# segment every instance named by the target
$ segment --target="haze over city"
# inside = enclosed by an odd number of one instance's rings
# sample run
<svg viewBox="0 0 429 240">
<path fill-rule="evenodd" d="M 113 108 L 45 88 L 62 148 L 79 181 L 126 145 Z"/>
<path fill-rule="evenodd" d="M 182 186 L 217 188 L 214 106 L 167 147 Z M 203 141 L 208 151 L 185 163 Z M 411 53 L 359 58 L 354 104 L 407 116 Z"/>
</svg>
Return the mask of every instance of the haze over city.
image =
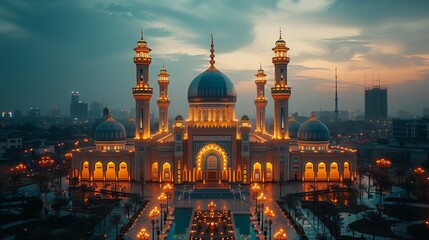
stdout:
<svg viewBox="0 0 429 240">
<path fill-rule="evenodd" d="M 429 3 L 425 1 L 272 1 L 72 1 L 19 1 L 7 0 L 0 3 L 0 50 L 2 54 L 0 76 L 2 93 L 0 97 L 0 110 L 9 112 L 19 108 L 24 112 L 31 107 L 39 107 L 43 114 L 57 107 L 61 108 L 63 114 L 68 115 L 71 91 L 79 91 L 81 100 L 87 102 L 100 101 L 110 108 L 130 110 L 134 106 L 131 89 L 135 84 L 135 69 L 132 59 L 136 42 L 140 39 L 140 29 L 144 28 L 144 37 L 152 51 L 150 82 L 155 91 L 154 98 L 158 97 L 157 75 L 164 64 L 170 75 L 170 116 L 187 115 L 187 101 L 186 94 L 190 81 L 209 66 L 210 33 L 214 35 L 216 66 L 234 82 L 237 90 L 237 117 L 247 113 L 254 119 L 255 74 L 261 64 L 268 76 L 267 89 L 273 86 L 272 48 L 279 35 L 279 27 L 289 49 L 290 62 L 287 82 L 292 88 L 289 111 L 307 114 L 312 111 L 334 110 L 334 68 L 338 67 L 339 93 L 339 110 L 364 110 L 364 85 L 380 85 L 388 87 L 388 102 L 389 116 L 396 116 L 400 109 L 420 116 L 423 108 L 428 107 L 429 60 Z M 272 100 L 269 96 L 268 115 L 272 114 Z M 152 111 L 157 112 L 154 99 Z"/>
</svg>

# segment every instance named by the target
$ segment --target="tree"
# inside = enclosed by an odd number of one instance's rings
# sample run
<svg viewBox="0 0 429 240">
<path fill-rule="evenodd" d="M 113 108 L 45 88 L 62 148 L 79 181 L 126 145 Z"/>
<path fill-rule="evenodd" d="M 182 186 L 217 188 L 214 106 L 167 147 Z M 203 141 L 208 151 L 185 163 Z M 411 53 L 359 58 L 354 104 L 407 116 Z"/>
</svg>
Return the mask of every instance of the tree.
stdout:
<svg viewBox="0 0 429 240">
<path fill-rule="evenodd" d="M 68 204 L 68 199 L 67 199 L 63 197 L 57 197 L 59 198 L 55 198 L 54 201 L 51 206 L 54 211 L 55 209 L 56 213 L 57 214 L 58 214 L 61 208 L 67 206 Z"/>
<path fill-rule="evenodd" d="M 396 168 L 394 171 L 395 176 L 397 179 L 397 183 L 398 185 L 401 184 L 402 180 L 403 176 L 404 178 L 405 172 L 403 168 Z"/>
<path fill-rule="evenodd" d="M 365 190 L 365 186 L 362 182 L 362 180 L 364 173 L 368 172 L 368 168 L 366 166 L 360 165 L 359 165 L 357 169 L 358 170 L 359 178 L 359 182 L 358 186 L 359 190 L 359 197 L 360 203 L 362 203 L 363 191 Z"/>
<path fill-rule="evenodd" d="M 44 192 L 46 192 L 49 179 L 49 177 L 45 174 L 38 174 L 34 176 L 34 178 L 36 181 L 38 185 L 39 189 L 39 198 L 41 197 L 41 193 Z"/>
<path fill-rule="evenodd" d="M 118 239 L 119 235 L 118 225 L 121 223 L 122 216 L 118 214 L 115 214 L 111 216 L 112 220 L 115 225 L 116 231 L 116 239 Z"/>
<path fill-rule="evenodd" d="M 43 207 L 43 203 L 41 199 L 36 197 L 29 197 L 24 205 L 24 213 L 29 216 L 34 216 L 39 213 L 42 209 Z"/>
<path fill-rule="evenodd" d="M 382 220 L 382 219 L 381 215 L 376 212 L 378 211 L 374 211 L 373 210 L 366 212 L 364 217 L 367 221 L 368 220 L 370 227 L 371 225 L 373 236 L 373 240 L 375 240 L 375 232 L 378 225 Z"/>
<path fill-rule="evenodd" d="M 414 191 L 414 190 L 416 186 L 415 181 L 415 177 L 413 175 L 410 175 L 406 176 L 405 180 L 402 185 L 402 187 L 406 190 L 407 194 L 407 197 L 410 198 L 411 192 Z"/>
<path fill-rule="evenodd" d="M 381 206 L 382 202 L 382 196 L 385 191 L 390 191 L 392 184 L 388 178 L 386 174 L 381 173 L 377 173 L 375 177 L 376 179 L 376 183 L 375 183 L 377 191 L 379 195 L 380 199 L 379 203 Z"/>
</svg>

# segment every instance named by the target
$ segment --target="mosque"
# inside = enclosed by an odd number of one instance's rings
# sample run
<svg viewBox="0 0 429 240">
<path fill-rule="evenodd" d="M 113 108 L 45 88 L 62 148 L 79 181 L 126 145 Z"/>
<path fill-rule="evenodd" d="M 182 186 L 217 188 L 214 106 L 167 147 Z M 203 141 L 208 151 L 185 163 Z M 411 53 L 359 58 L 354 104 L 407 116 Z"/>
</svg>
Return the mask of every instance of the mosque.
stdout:
<svg viewBox="0 0 429 240">
<path fill-rule="evenodd" d="M 158 74 L 159 96 L 156 100 L 159 114 L 158 129 L 155 134 L 151 134 L 150 103 L 153 93 L 149 78 L 149 66 L 151 62 L 150 49 L 142 35 L 135 48 L 136 85 L 132 90 L 135 99 L 136 119 L 130 118 L 125 126 L 110 116 L 95 129 L 95 146 L 78 150 L 74 153 L 72 163 L 74 175 L 82 181 L 140 181 L 181 183 L 210 182 L 220 182 L 248 184 L 255 182 L 292 181 L 305 181 L 336 182 L 353 180 L 356 176 L 356 151 L 352 149 L 332 147 L 329 143 L 329 131 L 325 124 L 315 118 L 314 114 L 309 120 L 301 125 L 293 117 L 289 118 L 288 101 L 291 95 L 291 87 L 288 86 L 287 69 L 289 63 L 288 48 L 281 35 L 274 45 L 272 61 L 274 68 L 274 87 L 270 88 L 274 109 L 274 127 L 272 132 L 268 132 L 266 124 L 266 108 L 268 100 L 265 94 L 266 74 L 261 67 L 255 75 L 256 95 L 254 102 L 256 110 L 256 125 L 251 127 L 250 118 L 245 115 L 238 119 L 236 115 L 236 104 L 237 96 L 234 84 L 227 76 L 215 67 L 215 61 L 213 37 L 211 43 L 209 67 L 190 82 L 187 94 L 189 107 L 186 119 L 178 115 L 170 127 L 168 110 L 170 102 L 168 93 L 169 77 L 167 70 L 163 67 Z"/>
</svg>

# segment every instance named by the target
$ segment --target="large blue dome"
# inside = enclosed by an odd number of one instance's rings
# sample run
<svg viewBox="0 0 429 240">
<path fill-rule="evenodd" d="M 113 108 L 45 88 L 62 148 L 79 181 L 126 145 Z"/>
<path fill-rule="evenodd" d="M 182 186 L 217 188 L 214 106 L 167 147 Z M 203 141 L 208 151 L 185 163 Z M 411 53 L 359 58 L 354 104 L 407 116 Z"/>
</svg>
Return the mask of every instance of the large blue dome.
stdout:
<svg viewBox="0 0 429 240">
<path fill-rule="evenodd" d="M 95 133 L 95 140 L 98 141 L 120 141 L 125 140 L 126 136 L 126 131 L 123 125 L 110 116 L 96 128 Z"/>
<path fill-rule="evenodd" d="M 230 79 L 224 74 L 215 68 L 210 68 L 194 78 L 189 86 L 188 91 L 188 103 L 211 102 L 236 102 L 236 91 L 234 85 Z"/>
<path fill-rule="evenodd" d="M 298 140 L 303 141 L 329 141 L 329 131 L 326 125 L 320 121 L 316 119 L 313 114 L 312 118 L 311 118 L 300 127 L 297 134 Z"/>
<path fill-rule="evenodd" d="M 298 131 L 301 126 L 302 125 L 298 122 L 296 120 L 294 117 L 291 117 L 289 120 L 289 137 L 292 138 L 297 138 L 298 134 Z"/>
</svg>

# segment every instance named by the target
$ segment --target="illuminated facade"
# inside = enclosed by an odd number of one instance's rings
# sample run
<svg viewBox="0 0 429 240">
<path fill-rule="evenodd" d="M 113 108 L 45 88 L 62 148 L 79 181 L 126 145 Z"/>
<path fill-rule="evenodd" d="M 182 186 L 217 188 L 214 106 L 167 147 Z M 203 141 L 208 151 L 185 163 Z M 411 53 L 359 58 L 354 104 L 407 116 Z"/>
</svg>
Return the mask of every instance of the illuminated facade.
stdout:
<svg viewBox="0 0 429 240">
<path fill-rule="evenodd" d="M 96 134 L 96 148 L 91 152 L 87 150 L 78 153 L 74 159 L 75 174 L 82 179 L 95 180 L 108 180 L 106 169 L 112 166 L 108 156 L 116 156 L 123 160 L 113 161 L 116 170 L 126 163 L 128 179 L 140 181 L 183 183 L 190 182 L 234 182 L 241 183 L 283 181 L 295 180 L 300 181 L 334 181 L 353 180 L 355 176 L 356 154 L 355 150 L 333 148 L 329 146 L 329 132 L 325 125 L 313 116 L 303 126 L 288 116 L 288 101 L 291 95 L 291 89 L 287 83 L 287 67 L 289 63 L 288 48 L 281 35 L 275 44 L 273 61 L 274 67 L 274 86 L 270 91 L 274 102 L 274 129 L 271 134 L 266 128 L 266 108 L 268 100 L 265 95 L 266 75 L 262 67 L 255 73 L 256 97 L 254 101 L 256 110 L 256 127 L 252 127 L 248 116 L 236 117 L 236 104 L 237 96 L 234 84 L 227 76 L 215 67 L 215 60 L 213 38 L 211 44 L 209 67 L 190 82 L 187 94 L 188 102 L 188 111 L 186 119 L 179 115 L 170 127 L 168 120 L 168 108 L 171 100 L 168 95 L 169 75 L 164 65 L 158 75 L 159 95 L 157 102 L 159 117 L 158 131 L 151 135 L 150 122 L 150 103 L 153 91 L 149 83 L 149 66 L 151 62 L 150 49 L 142 34 L 141 38 L 134 49 L 136 53 L 133 59 L 136 67 L 136 85 L 132 90 L 136 106 L 135 132 L 133 141 L 134 145 L 127 144 L 126 138 L 120 138 L 122 130 L 119 126 L 115 127 L 119 138 L 105 139 L 101 137 L 107 131 L 103 125 L 114 124 L 111 117 L 97 127 Z M 94 173 L 100 166 L 104 175 Z M 91 156 L 105 156 L 103 161 Z M 117 172 L 118 180 L 126 180 L 121 175 Z"/>
<path fill-rule="evenodd" d="M 78 178 L 82 181 L 127 181 L 134 180 L 135 177 L 133 169 L 137 168 L 134 158 L 134 147 L 131 140 L 134 136 L 134 132 L 130 131 L 117 121 L 110 115 L 106 120 L 99 124 L 95 130 L 94 139 L 96 146 L 82 149 L 77 149 L 72 155 L 73 176 Z M 131 117 L 126 124 L 135 124 L 133 119 Z"/>
<path fill-rule="evenodd" d="M 272 61 L 275 67 L 274 84 L 271 93 L 274 103 L 274 133 L 266 132 L 266 115 L 265 110 L 268 100 L 265 95 L 266 74 L 261 66 L 255 75 L 256 93 L 255 103 L 256 111 L 256 125 L 253 130 L 247 115 L 237 120 L 235 106 L 237 96 L 233 82 L 224 74 L 215 67 L 213 38 L 211 44 L 209 68 L 191 81 L 188 90 L 188 116 L 186 120 L 180 115 L 176 117 L 171 129 L 168 128 L 168 106 L 170 102 L 168 95 L 168 72 L 163 68 L 159 74 L 160 96 L 157 101 L 159 109 L 159 128 L 157 133 L 151 135 L 149 126 L 144 117 L 149 115 L 148 103 L 152 92 L 147 80 L 141 85 L 141 79 L 146 79 L 148 69 L 151 62 L 147 43 L 142 39 L 138 42 L 134 59 L 136 66 L 137 85 L 133 90 L 136 101 L 136 114 L 138 115 L 136 124 L 135 157 L 139 167 L 136 173 L 145 181 L 182 183 L 189 182 L 236 182 L 243 183 L 297 180 L 301 181 L 340 181 L 355 178 L 356 154 L 354 150 L 329 148 L 329 132 L 325 125 L 313 117 L 302 126 L 293 119 L 288 120 L 288 101 L 292 91 L 287 82 L 287 67 L 290 60 L 287 53 L 289 49 L 280 35 L 273 48 L 274 54 Z M 145 91 L 145 103 L 136 95 L 136 88 Z M 142 52 L 146 53 L 145 60 L 138 60 Z"/>
</svg>

